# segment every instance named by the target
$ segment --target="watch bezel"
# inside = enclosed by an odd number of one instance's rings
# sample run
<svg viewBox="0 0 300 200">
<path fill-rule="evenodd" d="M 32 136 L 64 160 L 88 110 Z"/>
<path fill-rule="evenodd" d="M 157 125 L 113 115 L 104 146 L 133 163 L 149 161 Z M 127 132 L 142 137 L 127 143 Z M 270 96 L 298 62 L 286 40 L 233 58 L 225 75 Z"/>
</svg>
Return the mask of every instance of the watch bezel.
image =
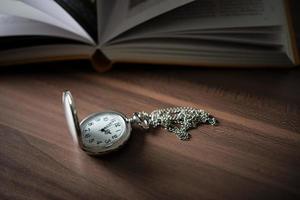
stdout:
<svg viewBox="0 0 300 200">
<path fill-rule="evenodd" d="M 118 140 L 113 144 L 107 147 L 89 147 L 85 146 L 82 140 L 82 135 L 81 133 L 79 139 L 82 145 L 81 146 L 81 147 L 84 151 L 90 155 L 100 155 L 108 153 L 118 149 L 124 144 L 127 142 L 130 136 L 131 132 L 131 125 L 129 121 L 124 114 L 116 111 L 106 111 L 104 112 L 99 112 L 93 113 L 84 118 L 80 123 L 80 131 L 82 134 L 83 125 L 92 118 L 93 118 L 98 115 L 109 114 L 113 114 L 118 115 L 124 120 L 126 127 L 125 126 L 125 131 L 122 135 L 119 140 Z"/>
</svg>

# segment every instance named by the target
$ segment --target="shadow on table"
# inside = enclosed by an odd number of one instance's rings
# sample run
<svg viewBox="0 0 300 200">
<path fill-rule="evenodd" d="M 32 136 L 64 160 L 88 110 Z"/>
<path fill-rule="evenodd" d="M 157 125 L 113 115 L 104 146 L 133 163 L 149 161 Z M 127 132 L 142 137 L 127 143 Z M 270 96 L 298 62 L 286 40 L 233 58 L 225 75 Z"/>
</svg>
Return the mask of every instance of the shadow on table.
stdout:
<svg viewBox="0 0 300 200">
<path fill-rule="evenodd" d="M 66 74 L 70 75 L 75 74 L 89 74 L 95 76 L 98 74 L 100 76 L 118 79 L 119 78 L 123 79 L 136 77 L 140 81 L 145 77 L 155 77 L 155 79 L 168 80 L 177 80 L 186 82 L 195 85 L 207 86 L 209 88 L 219 89 L 233 93 L 245 93 L 251 96 L 251 95 L 263 97 L 274 97 L 284 100 L 300 101 L 300 99 L 297 99 L 300 95 L 293 95 L 299 92 L 298 87 L 300 83 L 300 68 L 296 67 L 287 69 L 283 68 L 278 69 L 262 68 L 253 69 L 223 68 L 193 67 L 183 66 L 161 65 L 139 64 L 115 64 L 111 70 L 104 73 L 99 73 L 93 70 L 90 62 L 86 60 L 81 60 L 79 61 L 65 61 L 45 63 L 40 63 L 0 67 L 0 77 L 6 77 L 4 78 L 19 76 L 26 76 L 31 77 L 37 75 L 47 78 L 56 77 L 61 77 Z"/>
<path fill-rule="evenodd" d="M 154 136 L 159 133 L 159 129 L 151 129 L 145 130 L 139 127 L 134 126 L 131 134 L 130 138 L 126 144 L 116 151 L 100 157 L 95 157 L 100 163 L 105 164 L 105 163 L 110 165 L 110 167 L 113 166 L 117 168 L 115 169 L 122 168 L 117 171 L 121 170 L 125 170 L 126 171 L 132 169 L 132 166 L 139 166 L 139 170 L 141 170 L 143 174 L 144 172 L 149 173 L 148 169 L 147 171 L 147 166 L 144 166 L 143 160 L 144 156 L 144 150 L 146 143 L 145 144 L 146 137 L 151 135 Z"/>
</svg>

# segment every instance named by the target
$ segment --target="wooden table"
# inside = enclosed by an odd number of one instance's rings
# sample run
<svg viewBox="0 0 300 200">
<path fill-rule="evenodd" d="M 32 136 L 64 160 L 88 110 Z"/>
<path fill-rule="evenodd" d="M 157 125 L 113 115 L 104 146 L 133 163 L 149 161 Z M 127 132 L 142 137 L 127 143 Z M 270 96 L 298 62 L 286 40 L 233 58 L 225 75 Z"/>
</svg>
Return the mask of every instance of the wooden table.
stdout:
<svg viewBox="0 0 300 200">
<path fill-rule="evenodd" d="M 283 70 L 265 69 L 261 70 L 205 69 L 132 65 L 119 65 L 107 73 L 98 74 L 90 70 L 86 62 L 64 63 L 44 64 L 0 69 L 0 199 L 165 199 L 300 199 L 300 69 Z M 146 131 L 135 129 L 129 142 L 121 151 L 102 158 L 95 158 L 87 155 L 74 145 L 68 132 L 61 103 L 61 92 L 67 89 L 71 90 L 75 98 L 81 119 L 92 112 L 110 110 L 119 110 L 130 116 L 133 111 L 151 111 L 157 108 L 172 106 L 188 106 L 206 109 L 220 120 L 220 126 L 203 126 L 192 131 L 192 139 L 188 142 L 180 141 L 173 135 L 161 129 Z"/>
</svg>

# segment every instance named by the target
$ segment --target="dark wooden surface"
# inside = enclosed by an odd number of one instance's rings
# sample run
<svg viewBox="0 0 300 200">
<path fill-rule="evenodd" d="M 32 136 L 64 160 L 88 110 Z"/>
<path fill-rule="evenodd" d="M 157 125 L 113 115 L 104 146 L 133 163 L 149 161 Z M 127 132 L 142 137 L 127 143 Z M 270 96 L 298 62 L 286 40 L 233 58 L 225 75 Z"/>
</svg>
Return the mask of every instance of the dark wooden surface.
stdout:
<svg viewBox="0 0 300 200">
<path fill-rule="evenodd" d="M 300 69 L 282 70 L 234 70 L 182 68 L 168 67 L 163 68 L 137 65 L 118 66 L 106 74 L 97 74 L 90 70 L 85 62 L 14 67 L 0 70 L 0 199 L 300 199 Z M 181 142 L 174 136 L 161 129 L 146 131 L 135 129 L 129 142 L 121 151 L 102 158 L 96 158 L 88 156 L 74 145 L 68 132 L 61 103 L 61 92 L 67 89 L 71 90 L 75 98 L 81 119 L 92 112 L 110 110 L 117 110 L 129 115 L 135 111 L 150 111 L 157 108 L 172 106 L 190 106 L 204 109 L 210 112 L 219 119 L 220 125 L 216 127 L 204 126 L 192 131 L 192 139 L 188 142 Z"/>
</svg>

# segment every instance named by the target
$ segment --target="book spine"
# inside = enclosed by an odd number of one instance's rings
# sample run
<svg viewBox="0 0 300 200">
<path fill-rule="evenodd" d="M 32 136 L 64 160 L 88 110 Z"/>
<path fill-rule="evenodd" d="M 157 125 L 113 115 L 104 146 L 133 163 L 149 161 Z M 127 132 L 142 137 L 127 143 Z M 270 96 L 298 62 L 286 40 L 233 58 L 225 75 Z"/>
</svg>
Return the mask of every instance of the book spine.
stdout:
<svg viewBox="0 0 300 200">
<path fill-rule="evenodd" d="M 91 57 L 91 63 L 94 69 L 98 72 L 105 72 L 111 69 L 113 64 L 113 63 L 101 50 L 97 49 L 93 55 Z"/>
</svg>

